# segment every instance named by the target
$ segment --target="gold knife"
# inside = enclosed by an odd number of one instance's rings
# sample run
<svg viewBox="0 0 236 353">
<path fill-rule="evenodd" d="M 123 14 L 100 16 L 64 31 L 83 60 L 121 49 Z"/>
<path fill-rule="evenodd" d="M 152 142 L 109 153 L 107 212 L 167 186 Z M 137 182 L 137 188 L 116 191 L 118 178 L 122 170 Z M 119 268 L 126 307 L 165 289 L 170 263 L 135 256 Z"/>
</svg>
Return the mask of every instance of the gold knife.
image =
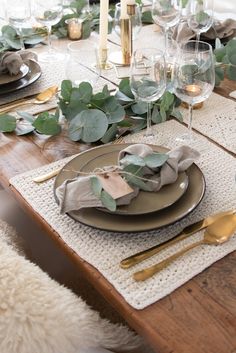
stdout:
<svg viewBox="0 0 236 353">
<path fill-rule="evenodd" d="M 230 214 L 235 214 L 236 210 L 229 211 L 221 212 L 220 213 L 210 216 L 193 224 L 186 227 L 178 234 L 169 240 L 145 250 L 130 256 L 124 259 L 120 263 L 120 268 L 127 269 L 158 253 L 169 246 L 173 245 L 182 240 L 205 228 L 211 224 L 217 219 L 222 216 Z"/>
</svg>

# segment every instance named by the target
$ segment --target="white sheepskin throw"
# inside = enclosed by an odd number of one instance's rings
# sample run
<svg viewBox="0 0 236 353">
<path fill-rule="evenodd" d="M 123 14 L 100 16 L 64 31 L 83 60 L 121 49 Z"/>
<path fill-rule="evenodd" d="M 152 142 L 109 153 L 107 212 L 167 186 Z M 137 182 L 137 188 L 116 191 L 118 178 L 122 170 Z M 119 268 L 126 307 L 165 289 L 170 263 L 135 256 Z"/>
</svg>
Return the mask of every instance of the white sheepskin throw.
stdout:
<svg viewBox="0 0 236 353">
<path fill-rule="evenodd" d="M 10 235 L 15 233 L 4 222 L 0 221 L 0 353 L 81 353 L 94 347 L 102 347 L 120 352 L 124 352 L 139 346 L 141 339 L 125 327 L 113 324 L 103 319 L 83 301 L 68 289 L 60 285 L 52 279 L 37 266 L 18 254 L 10 244 Z M 143 352 L 138 348 L 137 352 Z"/>
</svg>

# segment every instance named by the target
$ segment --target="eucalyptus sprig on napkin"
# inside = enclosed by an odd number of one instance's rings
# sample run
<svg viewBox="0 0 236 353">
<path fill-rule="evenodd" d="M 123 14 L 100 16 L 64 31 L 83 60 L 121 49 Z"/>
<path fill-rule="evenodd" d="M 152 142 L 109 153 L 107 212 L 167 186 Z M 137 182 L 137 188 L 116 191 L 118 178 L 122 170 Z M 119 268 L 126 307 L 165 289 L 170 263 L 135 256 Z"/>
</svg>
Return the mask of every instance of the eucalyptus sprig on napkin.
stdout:
<svg viewBox="0 0 236 353">
<path fill-rule="evenodd" d="M 179 173 L 188 169 L 199 156 L 198 152 L 188 146 L 182 146 L 166 153 L 160 153 L 154 152 L 150 146 L 143 144 L 135 144 L 127 147 L 119 152 L 117 166 L 101 166 L 101 168 L 94 170 L 89 173 L 84 173 L 78 170 L 78 177 L 64 181 L 56 190 L 56 194 L 58 199 L 61 213 L 65 213 L 83 208 L 94 207 L 104 207 L 114 212 L 117 206 L 128 205 L 139 194 L 140 190 L 151 192 L 156 192 L 166 185 L 174 183 L 177 179 Z"/>
<path fill-rule="evenodd" d="M 146 123 L 147 107 L 146 103 L 136 101 L 131 91 L 128 78 L 120 82 L 119 89 L 113 97 L 105 84 L 101 92 L 94 93 L 91 85 L 87 82 L 83 82 L 77 87 L 72 87 L 72 82 L 68 80 L 64 80 L 61 85 L 58 107 L 56 113 L 46 112 L 39 114 L 36 118 L 32 115 L 24 112 L 18 112 L 19 118 L 9 114 L 4 114 L 0 115 L 0 131 L 5 132 L 11 132 L 16 131 L 16 135 L 24 135 L 30 133 L 35 132 L 47 135 L 58 135 L 61 131 L 60 114 L 64 116 L 68 132 L 68 137 L 73 141 L 81 141 L 87 143 L 98 142 L 107 143 L 113 140 L 122 134 L 136 132 L 146 127 Z M 154 124 L 162 122 L 173 116 L 180 120 L 183 118 L 177 108 L 180 102 L 171 92 L 166 92 L 161 98 L 152 104 L 152 121 Z"/>
</svg>

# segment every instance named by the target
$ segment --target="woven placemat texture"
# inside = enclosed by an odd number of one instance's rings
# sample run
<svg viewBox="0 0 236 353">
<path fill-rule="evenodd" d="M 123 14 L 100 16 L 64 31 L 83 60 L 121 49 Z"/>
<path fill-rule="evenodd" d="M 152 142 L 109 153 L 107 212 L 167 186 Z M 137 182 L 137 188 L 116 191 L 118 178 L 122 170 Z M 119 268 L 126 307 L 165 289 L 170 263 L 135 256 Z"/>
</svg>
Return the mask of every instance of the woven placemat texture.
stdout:
<svg viewBox="0 0 236 353">
<path fill-rule="evenodd" d="M 204 103 L 202 108 L 193 111 L 193 116 L 192 125 L 196 130 L 209 137 L 216 142 L 230 151 L 236 154 L 236 101 L 226 98 L 215 93 L 212 93 L 210 97 Z M 186 123 L 188 122 L 188 112 L 186 109 L 182 109 L 183 116 Z"/>
<path fill-rule="evenodd" d="M 97 268 L 125 299 L 130 305 L 137 309 L 142 309 L 167 295 L 212 264 L 236 249 L 236 235 L 228 243 L 218 246 L 201 246 L 189 252 L 167 268 L 144 282 L 135 282 L 132 277 L 133 272 L 154 264 L 181 249 L 186 245 L 195 241 L 203 236 L 202 231 L 136 266 L 128 270 L 120 269 L 119 264 L 120 260 L 136 252 L 152 246 L 169 238 L 176 234 L 184 227 L 203 218 L 208 215 L 221 211 L 236 208 L 236 188 L 235 184 L 236 160 L 231 155 L 210 142 L 204 136 L 196 136 L 195 147 L 202 150 L 201 158 L 197 163 L 204 174 L 206 182 L 206 191 L 203 199 L 199 206 L 189 215 L 177 223 L 159 230 L 137 233 L 117 233 L 94 229 L 75 221 L 66 215 L 61 215 L 53 195 L 53 179 L 41 184 L 36 184 L 32 181 L 33 177 L 50 171 L 57 167 L 62 167 L 69 159 L 65 159 L 11 178 L 11 183 L 32 207 L 60 236 L 79 256 Z M 164 145 L 171 148 L 176 147 L 175 136 L 186 132 L 186 128 L 174 120 L 154 126 L 155 136 L 152 142 L 158 145 Z M 138 142 L 142 141 L 143 132 L 138 134 L 127 136 L 125 142 Z"/>
</svg>

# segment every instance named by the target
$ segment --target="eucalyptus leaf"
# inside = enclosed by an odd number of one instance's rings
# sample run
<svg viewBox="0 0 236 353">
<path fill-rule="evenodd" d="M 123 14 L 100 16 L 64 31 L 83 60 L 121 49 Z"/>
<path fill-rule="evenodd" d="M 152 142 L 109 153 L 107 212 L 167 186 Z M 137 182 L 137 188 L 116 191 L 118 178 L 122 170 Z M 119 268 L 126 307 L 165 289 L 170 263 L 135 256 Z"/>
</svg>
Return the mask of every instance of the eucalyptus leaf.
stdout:
<svg viewBox="0 0 236 353">
<path fill-rule="evenodd" d="M 138 115 L 142 115 L 146 113 L 147 113 L 148 107 L 146 102 L 140 102 L 142 101 L 138 102 L 134 104 L 133 104 L 131 108 L 134 113 Z"/>
<path fill-rule="evenodd" d="M 137 166 L 141 166 L 141 167 L 145 166 L 145 162 L 143 158 L 139 156 L 135 155 L 126 155 L 125 157 L 120 160 L 120 164 L 123 165 L 127 165 L 132 164 Z"/>
<path fill-rule="evenodd" d="M 178 121 L 183 122 L 183 116 L 181 112 L 179 110 L 175 109 L 171 112 L 171 116 L 175 117 Z"/>
<path fill-rule="evenodd" d="M 81 82 L 83 83 L 80 83 L 79 87 L 75 87 L 71 89 L 70 99 L 70 103 L 74 102 L 75 101 L 81 101 L 81 102 L 86 104 L 90 102 L 92 95 L 92 87 L 90 83 L 86 82 Z"/>
<path fill-rule="evenodd" d="M 35 118 L 33 115 L 26 112 L 19 112 L 18 110 L 17 114 L 22 118 L 27 121 L 27 122 L 32 123 L 34 122 Z"/>
<path fill-rule="evenodd" d="M 227 67 L 226 71 L 227 73 L 227 77 L 228 75 L 229 79 L 236 81 L 236 66 L 233 66 L 231 65 Z"/>
<path fill-rule="evenodd" d="M 109 210 L 113 212 L 116 210 L 116 201 L 112 198 L 113 197 L 104 190 L 102 190 L 101 194 L 101 198 L 100 198 L 103 205 L 105 207 Z"/>
<path fill-rule="evenodd" d="M 217 62 L 222 62 L 223 59 L 226 53 L 226 49 L 225 47 L 222 47 L 215 49 L 214 52 L 215 57 Z"/>
<path fill-rule="evenodd" d="M 161 99 L 161 108 L 163 108 L 165 110 L 169 110 L 171 106 L 174 102 L 174 98 L 175 99 L 173 94 L 168 91 L 166 91 L 163 95 Z"/>
<path fill-rule="evenodd" d="M 115 97 L 111 96 L 106 99 L 103 104 L 100 108 L 104 111 L 107 117 L 109 125 L 110 124 L 119 122 L 123 120 L 125 116 L 125 111 L 123 107 L 118 103 Z"/>
<path fill-rule="evenodd" d="M 108 127 L 108 121 L 106 116 L 102 111 L 95 109 L 87 110 L 83 111 L 76 116 L 70 121 L 69 128 L 69 135 L 72 140 L 75 141 L 82 139 L 84 142 L 89 143 L 97 141 L 102 138 L 106 131 Z"/>
<path fill-rule="evenodd" d="M 71 93 L 72 91 L 72 82 L 69 80 L 63 80 L 61 84 L 61 95 L 64 100 L 69 102 L 70 100 Z"/>
<path fill-rule="evenodd" d="M 153 109 L 151 118 L 152 122 L 157 124 L 162 122 L 162 118 L 160 114 L 160 112 L 157 106 L 155 104 Z"/>
<path fill-rule="evenodd" d="M 166 111 L 165 111 L 163 107 L 160 108 L 160 113 L 162 121 L 162 122 L 166 121 L 167 117 Z"/>
<path fill-rule="evenodd" d="M 14 116 L 7 114 L 1 114 L 0 117 L 0 131 L 3 132 L 13 132 L 15 130 L 16 126 L 16 118 Z"/>
<path fill-rule="evenodd" d="M 105 144 L 115 139 L 117 134 L 118 134 L 119 130 L 118 131 L 117 124 L 115 123 L 111 125 L 105 133 L 103 137 L 101 138 L 101 142 Z"/>
<path fill-rule="evenodd" d="M 94 195 L 98 198 L 100 199 L 101 198 L 102 186 L 101 182 L 99 180 L 96 176 L 92 176 L 90 179 L 91 185 L 92 190 Z"/>
<path fill-rule="evenodd" d="M 142 23 L 148 24 L 152 24 L 153 22 L 152 14 L 151 11 L 144 11 L 142 14 Z"/>
<path fill-rule="evenodd" d="M 163 153 L 154 153 L 149 155 L 148 154 L 145 158 L 144 156 L 144 161 L 147 167 L 152 168 L 157 168 L 162 166 L 168 159 L 169 158 L 167 154 Z"/>
<path fill-rule="evenodd" d="M 32 125 L 35 127 L 38 132 L 47 135 L 51 135 L 53 136 L 59 134 L 61 131 L 61 127 L 58 123 L 57 119 L 54 116 L 54 115 L 47 113 L 49 112 L 45 112 L 40 114 L 39 114 Z"/>
<path fill-rule="evenodd" d="M 119 91 L 121 92 L 130 98 L 134 99 L 134 96 L 132 92 L 130 87 L 130 83 L 129 78 L 125 78 L 121 80 L 119 84 Z"/>
<path fill-rule="evenodd" d="M 36 129 L 30 124 L 18 124 L 15 129 L 16 135 L 20 136 L 27 135 L 33 132 Z"/>
</svg>

